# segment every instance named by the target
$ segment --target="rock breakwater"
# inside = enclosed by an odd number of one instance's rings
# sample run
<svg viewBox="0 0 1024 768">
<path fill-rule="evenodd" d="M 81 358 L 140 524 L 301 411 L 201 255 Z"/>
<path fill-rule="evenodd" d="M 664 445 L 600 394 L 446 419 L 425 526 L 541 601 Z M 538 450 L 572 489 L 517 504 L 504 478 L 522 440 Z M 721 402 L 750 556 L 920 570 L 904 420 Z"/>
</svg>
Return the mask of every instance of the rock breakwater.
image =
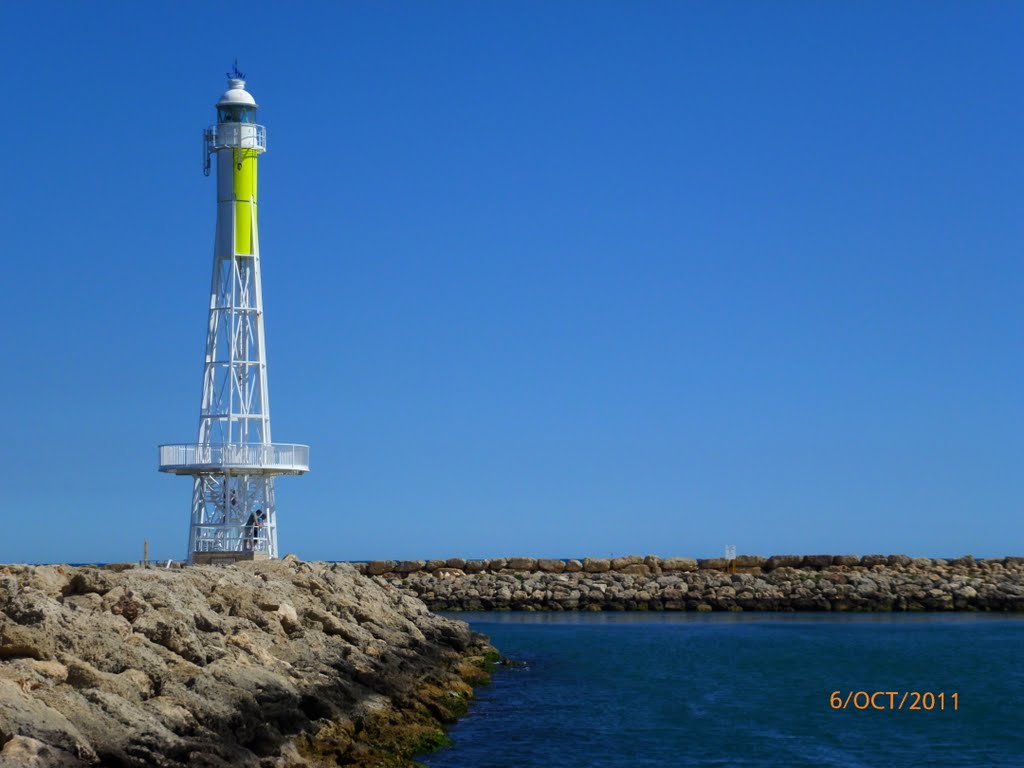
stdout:
<svg viewBox="0 0 1024 768">
<path fill-rule="evenodd" d="M 444 741 L 442 726 L 464 713 L 474 685 L 484 682 L 494 649 L 464 624 L 431 615 L 421 601 L 362 576 L 347 564 L 306 563 L 286 561 L 157 570 L 54 566 L 0 566 L 0 766 L 153 766 L 166 767 L 375 765 L 408 766 L 412 755 Z"/>
<path fill-rule="evenodd" d="M 561 560 L 515 557 L 486 560 L 374 561 L 353 565 L 382 585 L 391 585 L 423 600 L 434 611 L 514 610 L 845 611 L 1024 611 L 1024 557 L 978 560 L 968 556 L 950 560 L 891 555 L 814 555 L 738 556 L 732 566 L 724 559 L 663 558 L 652 555 Z"/>
</svg>

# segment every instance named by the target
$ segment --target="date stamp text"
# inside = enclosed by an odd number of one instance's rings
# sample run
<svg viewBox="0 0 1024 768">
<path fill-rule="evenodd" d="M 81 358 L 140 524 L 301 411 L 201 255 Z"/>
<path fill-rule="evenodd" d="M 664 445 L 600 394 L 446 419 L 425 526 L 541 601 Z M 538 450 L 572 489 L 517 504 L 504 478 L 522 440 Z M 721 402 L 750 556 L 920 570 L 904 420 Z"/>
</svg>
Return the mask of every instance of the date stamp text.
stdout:
<svg viewBox="0 0 1024 768">
<path fill-rule="evenodd" d="M 853 709 L 857 710 L 910 711 L 938 711 L 959 709 L 959 692 L 904 691 L 834 691 L 829 695 L 829 707 L 834 710 L 842 710 Z"/>
</svg>

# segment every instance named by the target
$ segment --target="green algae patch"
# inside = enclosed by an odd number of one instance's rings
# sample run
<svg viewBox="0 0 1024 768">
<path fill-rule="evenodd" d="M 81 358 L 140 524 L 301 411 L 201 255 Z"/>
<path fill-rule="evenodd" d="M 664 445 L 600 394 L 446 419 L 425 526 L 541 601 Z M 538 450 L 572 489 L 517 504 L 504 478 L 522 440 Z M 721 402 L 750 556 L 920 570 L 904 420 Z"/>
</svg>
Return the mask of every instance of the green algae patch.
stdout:
<svg viewBox="0 0 1024 768">
<path fill-rule="evenodd" d="M 467 650 L 471 655 L 466 656 L 456 665 L 453 675 L 443 682 L 438 680 L 421 684 L 412 696 L 380 702 L 364 719 L 353 721 L 346 720 L 327 723 L 314 734 L 303 734 L 296 740 L 296 748 L 301 756 L 316 766 L 362 766 L 378 768 L 416 768 L 415 756 L 431 753 L 451 744 L 445 728 L 467 714 L 474 687 L 489 684 L 491 671 L 502 657 L 492 646 L 483 645 Z"/>
<path fill-rule="evenodd" d="M 442 729 L 437 729 L 423 734 L 414 746 L 413 750 L 414 754 L 428 754 L 451 744 L 451 740 Z"/>
</svg>

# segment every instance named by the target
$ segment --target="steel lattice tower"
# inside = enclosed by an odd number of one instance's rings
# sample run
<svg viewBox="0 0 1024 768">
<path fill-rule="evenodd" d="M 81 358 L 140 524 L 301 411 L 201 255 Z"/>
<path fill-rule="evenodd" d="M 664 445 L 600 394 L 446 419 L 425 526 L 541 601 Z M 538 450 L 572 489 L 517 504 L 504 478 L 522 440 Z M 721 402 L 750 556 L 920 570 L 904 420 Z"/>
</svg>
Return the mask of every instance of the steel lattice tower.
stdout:
<svg viewBox="0 0 1024 768">
<path fill-rule="evenodd" d="M 204 132 L 204 174 L 209 175 L 212 157 L 216 159 L 217 187 L 217 214 L 202 395 L 197 443 L 160 446 L 160 471 L 194 476 L 188 562 L 230 562 L 243 559 L 278 558 L 274 476 L 308 472 L 308 446 L 272 443 L 268 390 L 257 214 L 257 167 L 259 155 L 266 151 L 266 129 L 255 122 L 257 105 L 237 68 L 229 80 L 229 87 L 217 104 L 217 123 Z"/>
</svg>

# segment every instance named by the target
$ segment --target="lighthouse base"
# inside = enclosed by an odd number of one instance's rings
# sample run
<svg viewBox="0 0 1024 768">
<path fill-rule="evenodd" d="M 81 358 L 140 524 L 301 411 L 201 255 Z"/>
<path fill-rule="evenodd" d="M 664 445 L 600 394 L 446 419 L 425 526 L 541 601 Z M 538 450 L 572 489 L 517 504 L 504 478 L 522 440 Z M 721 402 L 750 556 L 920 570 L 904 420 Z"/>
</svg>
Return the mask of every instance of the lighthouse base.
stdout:
<svg viewBox="0 0 1024 768">
<path fill-rule="evenodd" d="M 229 565 L 240 562 L 269 560 L 267 552 L 255 551 L 203 551 L 201 552 L 192 552 L 189 564 L 196 565 Z"/>
</svg>

